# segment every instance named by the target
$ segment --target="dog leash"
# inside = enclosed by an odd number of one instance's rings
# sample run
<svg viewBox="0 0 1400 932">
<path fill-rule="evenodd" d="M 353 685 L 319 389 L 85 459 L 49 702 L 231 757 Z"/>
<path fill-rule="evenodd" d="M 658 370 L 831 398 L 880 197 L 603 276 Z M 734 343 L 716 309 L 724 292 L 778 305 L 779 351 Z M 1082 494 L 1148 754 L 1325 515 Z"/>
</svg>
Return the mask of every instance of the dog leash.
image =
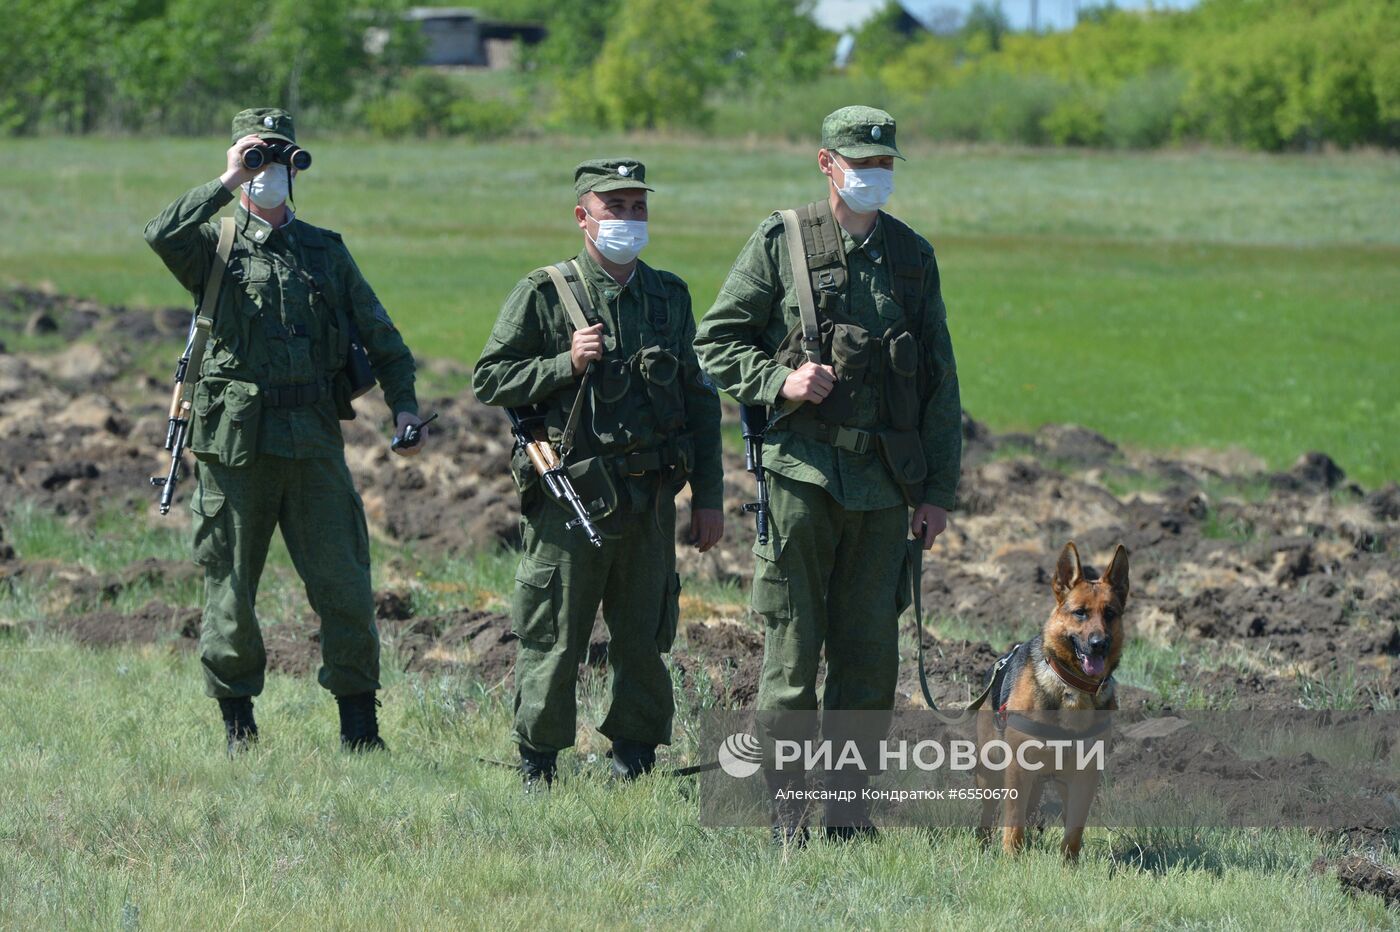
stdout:
<svg viewBox="0 0 1400 932">
<path fill-rule="evenodd" d="M 906 557 L 912 593 L 911 600 L 915 616 L 916 627 L 918 676 L 923 699 L 928 707 L 939 720 L 949 725 L 961 725 L 972 719 L 974 713 L 982 707 L 1001 681 L 1003 671 L 1020 645 L 1015 645 L 1003 656 L 996 661 L 986 687 L 963 709 L 952 712 L 946 712 L 939 708 L 932 695 L 928 680 L 925 660 L 924 629 L 921 594 L 922 559 L 924 550 L 922 538 L 916 537 L 908 541 L 906 547 Z"/>
</svg>

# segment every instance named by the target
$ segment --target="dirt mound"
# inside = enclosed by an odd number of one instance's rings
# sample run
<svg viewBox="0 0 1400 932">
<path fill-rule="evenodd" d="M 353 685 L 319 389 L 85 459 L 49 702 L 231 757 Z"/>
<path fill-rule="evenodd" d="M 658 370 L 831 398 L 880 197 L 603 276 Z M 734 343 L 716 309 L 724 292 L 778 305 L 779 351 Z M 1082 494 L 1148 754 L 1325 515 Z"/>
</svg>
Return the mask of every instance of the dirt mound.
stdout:
<svg viewBox="0 0 1400 932">
<path fill-rule="evenodd" d="M 1353 855 L 1333 860 L 1320 858 L 1312 864 L 1312 869 L 1316 874 L 1335 872 L 1340 885 L 1350 893 L 1364 893 L 1381 897 L 1390 907 L 1400 907 L 1400 873 L 1366 856 Z"/>
<path fill-rule="evenodd" d="M 191 649 L 198 638 L 200 610 L 187 607 L 174 607 L 153 600 L 135 613 L 125 614 L 108 610 L 72 615 L 56 615 L 46 623 L 49 629 L 63 634 L 82 644 L 101 647 L 120 645 L 132 645 L 170 643 L 180 649 Z"/>
<path fill-rule="evenodd" d="M 1082 425 L 1049 425 L 1029 434 L 996 434 L 964 415 L 965 454 L 959 511 L 923 570 L 923 602 L 928 616 L 985 631 L 984 640 L 931 640 L 929 664 L 940 702 L 965 700 L 1002 649 L 1040 627 L 1053 604 L 1048 577 L 1062 543 L 1074 539 L 1088 563 L 1102 565 L 1119 542 L 1131 550 L 1130 635 L 1152 646 L 1221 658 L 1220 671 L 1184 660 L 1179 674 L 1187 688 L 1226 689 L 1249 702 L 1296 705 L 1305 686 L 1352 676 L 1372 697 L 1400 694 L 1400 485 L 1365 491 L 1347 481 L 1345 469 L 1321 452 L 1306 452 L 1290 469 L 1275 473 L 1238 451 L 1199 451 L 1168 458 L 1123 448 Z M 0 353 L 0 525 L 16 507 L 38 507 L 84 525 L 111 508 L 155 508 L 147 477 L 162 470 L 167 384 L 137 367 L 156 345 L 175 355 L 190 317 L 186 309 L 143 310 L 110 307 L 41 290 L 0 291 L 0 335 L 54 348 L 51 352 Z M 391 456 L 384 408 L 375 393 L 362 400 L 358 419 L 344 424 L 347 454 L 375 536 L 425 553 L 518 543 L 517 503 L 508 468 L 511 442 L 505 418 L 464 392 L 424 394 L 422 410 L 439 413 L 428 452 L 411 460 Z M 466 666 L 499 683 L 513 647 L 505 619 L 468 609 L 433 618 L 411 618 L 411 599 L 381 604 L 381 625 L 414 670 Z M 673 660 L 710 701 L 745 703 L 756 694 L 761 637 L 752 627 L 688 618 Z M 745 584 L 752 573 L 753 521 L 740 510 L 754 490 L 737 451 L 726 456 L 727 538 L 707 555 L 681 547 L 681 572 L 700 579 Z M 98 575 L 32 560 L 0 535 L 0 579 L 44 578 L 54 613 L 101 611 L 132 584 L 120 574 Z M 317 649 L 310 623 L 274 637 L 277 663 L 300 669 L 312 663 Z M 425 384 L 464 384 L 468 370 L 453 363 L 425 360 Z M 606 665 L 605 636 L 595 631 L 590 670 Z M 904 697 L 918 694 L 907 662 L 898 688 Z M 189 566 L 162 565 L 150 573 L 194 572 Z M 686 529 L 688 502 L 682 501 L 679 535 Z M 165 521 L 188 520 L 179 506 Z"/>
</svg>

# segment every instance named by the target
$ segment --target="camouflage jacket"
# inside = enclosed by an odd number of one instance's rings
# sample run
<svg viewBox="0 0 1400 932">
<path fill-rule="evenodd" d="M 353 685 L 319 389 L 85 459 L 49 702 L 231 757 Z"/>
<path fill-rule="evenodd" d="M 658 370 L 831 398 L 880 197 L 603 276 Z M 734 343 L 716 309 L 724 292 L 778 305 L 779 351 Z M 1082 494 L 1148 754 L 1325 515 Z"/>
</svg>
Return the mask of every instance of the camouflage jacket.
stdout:
<svg viewBox="0 0 1400 932">
<path fill-rule="evenodd" d="M 774 406 L 790 369 L 772 357 L 800 321 L 783 222 L 775 215 L 764 220 L 742 249 L 698 331 L 695 348 L 710 379 L 743 403 Z M 961 458 L 961 406 L 955 363 L 933 248 L 921 236 L 918 240 L 924 271 L 924 307 L 915 329 L 929 374 L 930 393 L 925 400 L 919 431 L 928 467 L 922 501 L 948 509 L 954 508 Z M 858 453 L 780 428 L 781 421 L 767 437 L 764 466 L 785 477 L 822 486 L 844 507 L 854 510 L 871 510 L 899 505 L 905 501 L 899 487 L 875 452 Z M 848 275 L 845 312 L 871 333 L 880 334 L 903 315 L 894 297 L 882 221 L 864 243 L 858 243 L 842 228 Z"/>
<path fill-rule="evenodd" d="M 695 508 L 721 509 L 723 496 L 719 398 L 701 371 L 693 349 L 695 326 L 688 287 L 678 276 L 639 263 L 627 285 L 619 285 L 584 251 L 576 259 L 597 313 L 604 325 L 604 362 L 633 360 L 652 346 L 667 351 L 678 360 L 685 433 L 693 447 L 689 478 Z M 519 282 L 505 302 L 473 375 L 473 388 L 478 398 L 486 404 L 511 407 L 543 404 L 549 411 L 552 430 L 565 420 L 581 381 L 572 371 L 570 350 L 573 327 L 552 283 L 544 272 L 536 272 Z M 602 454 L 620 454 L 656 447 L 671 439 L 656 431 L 646 379 L 633 376 L 617 382 L 618 391 L 634 396 L 636 404 L 605 407 L 595 403 L 580 429 L 579 448 Z M 597 423 L 605 410 L 630 410 L 637 421 L 614 433 L 615 425 Z M 601 373 L 592 390 L 596 396 L 609 396 L 608 376 Z M 612 438 L 628 437 L 622 447 Z"/>
<path fill-rule="evenodd" d="M 358 269 L 340 235 L 293 218 L 277 230 L 239 206 L 236 212 L 236 236 L 197 386 L 191 448 L 196 454 L 215 454 L 216 431 L 203 424 L 233 405 L 234 396 L 262 395 L 255 418 L 256 452 L 291 458 L 335 456 L 343 452 L 343 440 L 332 391 L 335 375 L 344 367 L 350 321 L 354 321 L 392 413 L 417 413 L 414 359 L 376 295 Z M 215 253 L 218 236 L 217 214 L 235 196 L 215 180 L 188 191 L 147 224 L 144 238 L 182 284 L 199 300 Z M 321 386 L 307 392 L 307 403 L 274 404 L 287 386 Z"/>
</svg>

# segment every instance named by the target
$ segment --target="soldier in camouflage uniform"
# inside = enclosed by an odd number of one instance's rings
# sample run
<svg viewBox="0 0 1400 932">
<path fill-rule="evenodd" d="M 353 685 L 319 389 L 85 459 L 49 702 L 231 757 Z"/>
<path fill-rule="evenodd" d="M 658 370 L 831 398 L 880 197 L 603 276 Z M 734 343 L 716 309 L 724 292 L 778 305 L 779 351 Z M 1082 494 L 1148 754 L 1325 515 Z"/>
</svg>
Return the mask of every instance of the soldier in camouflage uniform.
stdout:
<svg viewBox="0 0 1400 932">
<path fill-rule="evenodd" d="M 656 746 L 670 741 L 673 709 L 672 683 L 663 659 L 677 630 L 680 582 L 675 570 L 675 497 L 688 481 L 692 489 L 690 539 L 703 552 L 718 542 L 723 529 L 719 418 L 719 398 L 701 372 L 693 350 L 694 322 L 687 285 L 675 275 L 652 268 L 636 258 L 646 241 L 647 193 L 645 166 L 632 158 L 587 161 L 576 168 L 574 220 L 584 235 L 583 252 L 556 267 L 580 302 L 589 326 L 576 327 L 546 269 L 535 270 L 508 296 L 474 372 L 473 387 L 481 402 L 508 407 L 541 406 L 552 443 L 560 444 L 577 397 L 584 395 L 577 434 L 567 461 L 583 496 L 594 508 L 603 543 L 595 548 L 579 530 L 566 527 L 573 515 L 547 493 L 519 448 L 513 466 L 520 489 L 524 552 L 517 571 L 512 614 L 518 645 L 514 733 L 527 785 L 553 782 L 557 752 L 575 743 L 576 679 L 600 603 L 610 636 L 611 705 L 599 730 L 612 741 L 613 772 L 633 779 L 654 767 Z"/>
<path fill-rule="evenodd" d="M 294 168 L 269 162 L 260 172 L 243 168 L 243 154 L 265 140 L 295 142 L 293 119 L 282 109 L 253 109 L 234 117 L 225 173 L 183 195 L 145 226 L 145 239 L 183 286 L 199 297 L 214 258 L 218 236 L 217 214 L 243 187 L 236 213 L 236 236 L 215 312 L 214 326 L 195 389 L 190 440 L 198 479 L 192 500 L 195 561 L 205 568 L 205 602 L 200 647 L 208 694 L 219 700 L 230 751 L 241 749 L 258 736 L 251 699 L 263 690 L 266 655 L 253 605 L 273 530 L 279 527 L 321 626 L 322 665 L 318 681 L 339 700 L 342 745 L 351 750 L 383 749 L 375 712 L 379 675 L 379 641 L 374 619 L 366 519 L 344 457 L 340 416 L 353 416 L 343 375 L 352 325 L 358 329 L 399 430 L 418 423 L 413 358 L 379 300 L 356 266 L 340 235 L 295 218 L 286 203 Z M 412 456 L 423 448 L 419 445 L 396 452 Z"/>
<path fill-rule="evenodd" d="M 743 403 L 771 406 L 765 465 L 771 475 L 771 533 L 768 543 L 757 545 L 751 605 L 765 620 L 765 650 L 758 705 L 773 729 L 786 729 L 781 713 L 817 710 L 816 678 L 823 647 L 828 668 L 821 703 L 824 710 L 888 711 L 893 705 L 898 664 L 897 618 L 908 602 L 906 530 L 930 549 L 954 503 L 961 449 L 959 387 L 933 248 L 906 225 L 880 210 L 893 188 L 896 122 L 885 112 L 865 107 L 846 107 L 826 117 L 817 168 L 827 177 L 827 196 L 791 217 L 803 238 L 794 244 L 779 213 L 763 221 L 744 247 L 698 331 L 696 349 L 710 379 Z M 821 338 L 806 343 L 790 248 L 804 254 Z M 840 814 L 827 807 L 828 836 L 840 838 L 873 832 L 862 808 Z M 800 810 L 775 806 L 775 839 L 800 842 L 807 837 Z M 785 783 L 769 771 L 775 790 Z"/>
</svg>

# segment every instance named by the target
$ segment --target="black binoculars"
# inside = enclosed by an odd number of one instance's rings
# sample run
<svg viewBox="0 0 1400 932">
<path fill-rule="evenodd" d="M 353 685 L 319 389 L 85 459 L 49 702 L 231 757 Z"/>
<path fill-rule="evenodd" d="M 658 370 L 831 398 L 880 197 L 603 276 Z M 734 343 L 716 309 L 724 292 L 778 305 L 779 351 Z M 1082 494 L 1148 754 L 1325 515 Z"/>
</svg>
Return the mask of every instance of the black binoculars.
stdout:
<svg viewBox="0 0 1400 932">
<path fill-rule="evenodd" d="M 308 151 L 300 148 L 293 143 L 270 141 L 244 151 L 241 164 L 248 170 L 257 170 L 269 162 L 286 164 L 300 172 L 309 168 L 312 162 L 312 156 Z"/>
</svg>

